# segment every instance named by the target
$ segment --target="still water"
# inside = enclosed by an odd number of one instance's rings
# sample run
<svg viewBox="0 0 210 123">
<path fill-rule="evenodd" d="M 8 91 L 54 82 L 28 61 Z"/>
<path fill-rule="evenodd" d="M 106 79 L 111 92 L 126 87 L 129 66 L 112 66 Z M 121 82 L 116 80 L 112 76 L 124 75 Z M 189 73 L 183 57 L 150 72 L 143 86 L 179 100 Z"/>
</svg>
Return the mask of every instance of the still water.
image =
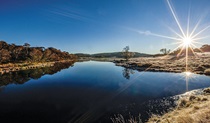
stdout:
<svg viewBox="0 0 210 123">
<path fill-rule="evenodd" d="M 41 69 L 11 73 L 0 77 L 0 122 L 9 123 L 17 122 L 18 123 L 55 123 L 69 123 L 73 122 L 80 123 L 92 123 L 96 122 L 107 123 L 111 122 L 110 118 L 114 116 L 114 114 L 121 114 L 127 117 L 131 114 L 137 117 L 140 112 L 143 120 L 147 119 L 149 114 L 153 112 L 163 111 L 162 110 L 159 99 L 161 99 L 183 93 L 190 90 L 202 88 L 210 86 L 210 77 L 201 75 L 191 74 L 186 81 L 186 77 L 184 73 L 169 73 L 147 72 L 140 72 L 116 66 L 112 63 L 108 62 L 101 62 L 90 61 L 86 62 L 78 62 L 71 66 L 69 65 L 60 67 Z"/>
</svg>

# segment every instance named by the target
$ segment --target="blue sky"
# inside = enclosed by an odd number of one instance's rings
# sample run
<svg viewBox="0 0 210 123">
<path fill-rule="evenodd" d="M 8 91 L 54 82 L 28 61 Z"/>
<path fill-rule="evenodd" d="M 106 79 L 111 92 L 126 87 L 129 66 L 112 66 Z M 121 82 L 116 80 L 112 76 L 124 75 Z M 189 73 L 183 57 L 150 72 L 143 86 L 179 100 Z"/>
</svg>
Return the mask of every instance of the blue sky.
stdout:
<svg viewBox="0 0 210 123">
<path fill-rule="evenodd" d="M 0 0 L 0 40 L 3 40 L 9 43 L 14 43 L 18 45 L 21 45 L 27 42 L 34 46 L 54 47 L 72 53 L 89 53 L 110 52 L 121 51 L 124 47 L 128 45 L 132 51 L 147 53 L 158 53 L 161 48 L 165 48 L 173 49 L 178 45 L 170 45 L 176 41 L 151 35 L 149 34 L 152 33 L 168 36 L 177 36 L 167 27 L 170 27 L 177 32 L 180 33 L 179 29 L 174 19 L 166 0 L 35 0 Z M 210 0 L 169 0 L 178 17 L 180 23 L 184 31 L 186 29 L 188 13 L 190 13 L 190 29 L 191 31 L 199 19 L 203 18 L 196 31 L 198 32 L 210 24 Z M 199 42 L 210 44 L 210 39 L 204 39 Z M 209 29 L 204 31 L 201 35 L 202 36 L 209 34 Z M 138 33 L 138 31 L 143 32 L 150 32 L 148 33 Z"/>
</svg>

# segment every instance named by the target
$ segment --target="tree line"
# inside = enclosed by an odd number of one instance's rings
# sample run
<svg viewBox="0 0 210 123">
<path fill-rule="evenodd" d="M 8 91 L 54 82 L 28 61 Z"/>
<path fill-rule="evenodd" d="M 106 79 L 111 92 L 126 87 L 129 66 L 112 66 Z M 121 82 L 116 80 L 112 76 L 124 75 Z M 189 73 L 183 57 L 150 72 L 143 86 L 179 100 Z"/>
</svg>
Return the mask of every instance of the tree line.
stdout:
<svg viewBox="0 0 210 123">
<path fill-rule="evenodd" d="M 167 54 L 172 55 L 179 55 L 177 54 L 181 55 L 185 55 L 186 53 L 185 48 L 181 49 L 183 48 L 178 48 L 178 49 L 172 52 L 171 51 L 170 49 L 163 48 L 159 50 L 161 51 L 160 52 L 163 54 L 156 54 L 152 56 L 158 56 L 169 55 Z M 194 52 L 201 52 L 199 53 L 206 52 L 210 52 L 210 45 L 206 44 L 204 45 L 203 45 L 199 48 L 195 48 L 193 49 L 189 47 L 188 48 L 188 55 L 194 55 Z M 128 51 L 130 50 L 129 46 L 125 46 L 127 47 L 124 47 L 121 53 L 121 54 L 126 61 L 127 61 L 131 58 L 134 57 L 135 53 L 136 52 L 132 52 Z"/>
<path fill-rule="evenodd" d="M 13 62 L 11 63 L 20 62 L 41 62 L 56 61 L 63 60 L 76 59 L 76 56 L 67 52 L 63 52 L 55 48 L 51 47 L 47 48 L 41 47 L 30 47 L 30 44 L 26 43 L 22 45 L 9 44 L 4 41 L 0 41 L 0 63 L 8 63 Z"/>
<path fill-rule="evenodd" d="M 1 84 L 0 82 L 0 87 L 3 86 L 14 83 L 15 84 L 22 84 L 30 80 L 31 79 L 38 79 L 47 74 L 50 75 L 52 75 L 63 69 L 69 68 L 71 65 L 72 67 L 74 62 L 72 61 L 73 62 L 68 62 L 60 63 L 58 62 L 54 64 L 56 65 L 49 67 L 45 67 L 36 69 L 32 69 L 21 71 L 17 71 L 9 73 L 4 74 L 0 76 L 0 78 Z"/>
</svg>

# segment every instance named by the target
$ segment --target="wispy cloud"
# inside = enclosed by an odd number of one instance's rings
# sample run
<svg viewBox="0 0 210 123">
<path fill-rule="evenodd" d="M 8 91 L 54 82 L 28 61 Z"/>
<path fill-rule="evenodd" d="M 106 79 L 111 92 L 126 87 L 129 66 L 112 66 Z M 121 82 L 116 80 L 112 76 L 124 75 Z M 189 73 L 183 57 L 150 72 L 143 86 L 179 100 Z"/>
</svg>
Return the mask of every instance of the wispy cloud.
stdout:
<svg viewBox="0 0 210 123">
<path fill-rule="evenodd" d="M 151 31 L 147 30 L 148 31 L 138 31 L 138 33 L 146 35 L 152 35 Z"/>
<path fill-rule="evenodd" d="M 59 17 L 62 18 L 66 18 L 68 20 L 72 20 L 87 21 L 93 21 L 92 17 L 89 15 L 91 14 L 86 11 L 75 7 L 69 6 L 63 6 L 61 7 L 54 7 L 48 10 L 47 11 L 53 16 L 55 16 L 59 18 Z"/>
<path fill-rule="evenodd" d="M 151 35 L 152 34 L 151 31 L 148 30 L 144 31 L 138 30 L 133 28 L 122 26 L 121 27 L 121 28 L 131 31 L 139 33 L 145 35 Z"/>
<path fill-rule="evenodd" d="M 78 20 L 85 21 L 86 20 L 90 20 L 88 18 L 83 15 L 71 12 L 63 11 L 50 11 L 51 13 L 61 16 L 73 19 Z"/>
</svg>

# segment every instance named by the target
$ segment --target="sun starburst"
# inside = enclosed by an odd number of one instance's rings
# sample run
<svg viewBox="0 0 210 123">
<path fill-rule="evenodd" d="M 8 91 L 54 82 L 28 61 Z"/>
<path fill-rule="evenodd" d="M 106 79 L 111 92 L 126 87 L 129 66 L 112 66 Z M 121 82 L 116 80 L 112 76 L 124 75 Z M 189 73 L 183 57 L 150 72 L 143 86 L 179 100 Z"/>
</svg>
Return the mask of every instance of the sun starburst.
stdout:
<svg viewBox="0 0 210 123">
<path fill-rule="evenodd" d="M 198 41 L 208 38 L 210 37 L 208 36 L 201 37 L 201 34 L 206 31 L 210 28 L 210 25 L 200 30 L 198 30 L 199 24 L 201 23 L 201 19 L 197 22 L 192 30 L 190 30 L 190 8 L 188 14 L 187 23 L 185 31 L 184 30 L 180 22 L 179 23 L 178 15 L 177 17 L 175 10 L 172 8 L 174 8 L 171 3 L 170 0 L 166 0 L 167 4 L 174 19 L 176 23 L 179 30 L 178 31 L 178 32 L 174 30 L 170 27 L 168 28 L 176 35 L 175 37 L 171 36 L 169 36 L 153 33 L 149 31 L 143 32 L 145 31 L 137 31 L 138 33 L 148 35 L 174 40 L 177 42 L 175 43 L 173 43 L 178 45 L 174 50 L 173 48 L 172 52 L 178 50 L 179 50 L 179 53 L 177 55 L 178 58 L 180 55 L 185 55 L 186 63 L 186 73 L 188 70 L 188 61 L 189 49 L 196 57 L 196 54 L 194 50 L 195 48 L 200 49 L 196 46 L 199 44 L 203 44 Z M 184 52 L 185 50 L 185 54 Z"/>
<path fill-rule="evenodd" d="M 192 45 L 193 41 L 194 40 L 190 37 L 183 38 L 183 39 L 182 43 L 183 41 L 183 46 L 187 47 Z"/>
</svg>

